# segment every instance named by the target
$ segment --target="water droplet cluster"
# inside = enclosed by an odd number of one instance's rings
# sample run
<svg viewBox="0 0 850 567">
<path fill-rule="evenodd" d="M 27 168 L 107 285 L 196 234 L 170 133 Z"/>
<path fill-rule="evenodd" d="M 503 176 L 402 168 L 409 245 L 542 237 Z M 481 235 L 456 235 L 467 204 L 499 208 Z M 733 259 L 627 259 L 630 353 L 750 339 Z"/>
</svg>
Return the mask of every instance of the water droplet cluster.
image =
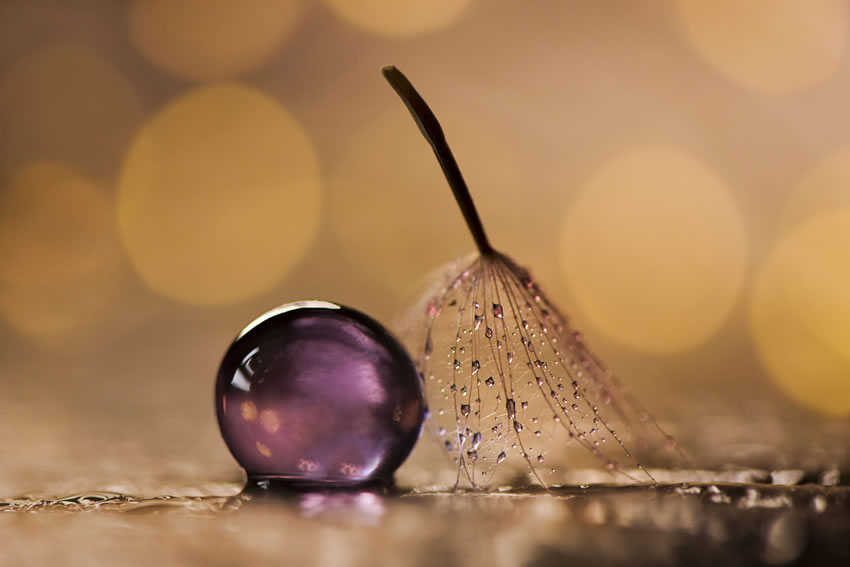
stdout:
<svg viewBox="0 0 850 567">
<path fill-rule="evenodd" d="M 605 366 L 586 347 L 581 334 L 570 327 L 565 317 L 548 301 L 528 272 L 499 252 L 477 257 L 443 290 L 429 301 L 427 333 L 420 363 L 435 432 L 458 466 L 458 485 L 482 488 L 497 482 L 515 483 L 519 474 L 526 474 L 528 482 L 549 485 L 558 479 L 557 473 L 569 465 L 570 446 L 580 447 L 608 469 L 628 476 L 635 482 L 653 482 L 630 451 L 631 441 L 667 438 Z"/>
</svg>

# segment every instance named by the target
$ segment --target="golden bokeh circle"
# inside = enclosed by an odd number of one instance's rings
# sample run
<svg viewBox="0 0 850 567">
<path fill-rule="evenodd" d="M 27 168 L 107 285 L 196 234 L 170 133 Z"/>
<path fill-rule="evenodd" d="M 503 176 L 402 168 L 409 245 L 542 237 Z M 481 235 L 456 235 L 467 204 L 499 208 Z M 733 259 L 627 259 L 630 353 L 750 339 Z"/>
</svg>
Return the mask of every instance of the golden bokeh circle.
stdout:
<svg viewBox="0 0 850 567">
<path fill-rule="evenodd" d="M 796 226 L 781 238 L 762 265 L 753 289 L 750 306 L 750 325 L 761 359 L 776 383 L 787 395 L 800 404 L 830 416 L 850 416 L 850 295 L 847 291 L 850 278 L 850 207 L 820 214 Z"/>
<path fill-rule="evenodd" d="M 138 51 L 162 69 L 181 77 L 199 80 L 228 78 L 251 71 L 263 65 L 280 47 L 295 26 L 300 8 L 301 0 L 243 0 L 239 2 L 228 0 L 177 0 L 161 1 L 135 0 L 130 9 L 130 36 Z"/>
<path fill-rule="evenodd" d="M 0 312 L 7 321 L 24 334 L 36 336 L 48 336 L 70 331 L 103 315 L 114 288 L 116 237 L 112 207 L 101 191 L 93 182 L 64 166 L 48 162 L 34 162 L 16 170 L 0 193 L 0 280 Z"/>
<path fill-rule="evenodd" d="M 801 2 L 797 0 L 752 0 L 745 2 L 734 0 L 678 0 L 678 10 L 689 39 L 700 54 L 724 75 L 749 87 L 772 92 L 792 91 L 810 86 L 824 80 L 838 70 L 844 59 L 850 13 L 845 0 L 824 0 L 817 2 Z"/>
<path fill-rule="evenodd" d="M 142 113 L 135 91 L 123 76 L 105 59 L 90 49 L 79 45 L 63 43 L 45 47 L 15 61 L 0 74 L 0 122 L 5 143 L 0 154 L 0 169 L 11 170 L 31 161 L 49 160 L 70 165 L 85 174 L 99 177 L 113 175 L 123 152 L 142 119 Z"/>
<path fill-rule="evenodd" d="M 437 267 L 471 251 L 475 246 L 448 185 L 430 147 L 406 115 L 396 109 L 373 120 L 370 125 L 356 134 L 344 153 L 335 163 L 329 177 L 328 212 L 331 227 L 341 248 L 356 268 L 384 289 L 406 298 L 421 289 L 423 279 Z M 524 184 L 510 144 L 489 126 L 485 118 L 451 112 L 443 112 L 444 123 L 453 149 L 474 195 L 484 223 L 498 240 L 521 240 L 528 232 L 520 222 L 522 206 L 515 206 Z"/>
<path fill-rule="evenodd" d="M 444 29 L 457 22 L 473 0 L 433 0 L 426 2 L 401 2 L 390 0 L 325 0 L 326 4 L 340 17 L 349 24 L 373 34 L 388 37 L 406 37 L 422 35 Z"/>
<path fill-rule="evenodd" d="M 837 149 L 826 156 L 809 171 L 793 190 L 787 199 L 783 215 L 783 221 L 788 226 L 792 226 L 817 214 L 838 208 L 850 207 L 850 146 Z"/>
<path fill-rule="evenodd" d="M 139 133 L 126 158 L 120 179 L 117 200 L 120 235 L 131 261 L 145 282 L 154 290 L 176 301 L 201 305 L 227 304 L 250 298 L 270 289 L 304 256 L 318 229 L 321 204 L 321 182 L 317 157 L 309 137 L 290 112 L 258 90 L 232 83 L 196 89 L 178 98 L 159 111 Z"/>
<path fill-rule="evenodd" d="M 579 310 L 604 333 L 616 341 L 642 351 L 657 353 L 672 353 L 694 348 L 709 338 L 727 318 L 740 292 L 746 263 L 746 238 L 740 213 L 723 182 L 702 163 L 685 153 L 669 148 L 646 148 L 627 153 L 607 163 L 588 180 L 567 212 L 561 235 L 562 270 L 567 285 L 575 297 Z"/>
</svg>

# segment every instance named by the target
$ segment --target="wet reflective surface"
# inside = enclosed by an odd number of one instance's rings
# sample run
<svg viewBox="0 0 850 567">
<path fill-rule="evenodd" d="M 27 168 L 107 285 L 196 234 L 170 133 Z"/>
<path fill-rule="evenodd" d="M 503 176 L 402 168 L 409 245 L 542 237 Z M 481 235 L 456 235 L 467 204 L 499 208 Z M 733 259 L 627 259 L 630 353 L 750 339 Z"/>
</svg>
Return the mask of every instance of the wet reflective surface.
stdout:
<svg viewBox="0 0 850 567">
<path fill-rule="evenodd" d="M 600 486 L 471 493 L 397 491 L 391 494 L 364 491 L 312 492 L 263 498 L 253 495 L 137 498 L 114 493 L 88 493 L 52 500 L 22 498 L 0 502 L 0 522 L 8 564 L 37 564 L 57 560 L 65 564 L 120 563 L 134 565 L 158 561 L 171 564 L 279 563 L 333 565 L 718 565 L 841 565 L 850 560 L 850 486 L 705 483 L 687 485 L 678 483 L 653 486 Z M 236 491 L 237 484 L 217 488 Z"/>
</svg>

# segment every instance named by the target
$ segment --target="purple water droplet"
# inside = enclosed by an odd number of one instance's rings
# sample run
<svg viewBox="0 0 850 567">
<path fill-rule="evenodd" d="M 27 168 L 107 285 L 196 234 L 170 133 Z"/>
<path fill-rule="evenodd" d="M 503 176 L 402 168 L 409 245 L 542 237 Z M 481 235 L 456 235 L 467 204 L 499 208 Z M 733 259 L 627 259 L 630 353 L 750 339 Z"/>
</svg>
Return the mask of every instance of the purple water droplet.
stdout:
<svg viewBox="0 0 850 567">
<path fill-rule="evenodd" d="M 323 302 L 288 304 L 266 314 L 244 329 L 225 354 L 217 375 L 215 394 L 218 422 L 226 445 L 252 481 L 270 480 L 291 485 L 353 485 L 374 482 L 390 484 L 395 469 L 404 461 L 418 438 L 425 412 L 418 372 L 406 351 L 380 324 L 356 310 Z"/>
</svg>

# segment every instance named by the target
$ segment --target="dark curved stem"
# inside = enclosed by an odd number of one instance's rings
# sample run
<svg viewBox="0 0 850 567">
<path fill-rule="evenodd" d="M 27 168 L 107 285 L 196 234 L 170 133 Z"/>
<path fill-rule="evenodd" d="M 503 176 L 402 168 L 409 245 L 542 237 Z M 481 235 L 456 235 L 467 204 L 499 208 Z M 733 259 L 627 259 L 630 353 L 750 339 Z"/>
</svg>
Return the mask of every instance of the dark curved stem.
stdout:
<svg viewBox="0 0 850 567">
<path fill-rule="evenodd" d="M 440 124 L 427 104 L 404 75 L 393 65 L 382 67 L 383 75 L 394 89 L 408 108 L 422 133 L 432 147 L 474 239 L 481 256 L 491 255 L 495 252 L 488 240 L 470 193 L 448 144 Z"/>
</svg>

